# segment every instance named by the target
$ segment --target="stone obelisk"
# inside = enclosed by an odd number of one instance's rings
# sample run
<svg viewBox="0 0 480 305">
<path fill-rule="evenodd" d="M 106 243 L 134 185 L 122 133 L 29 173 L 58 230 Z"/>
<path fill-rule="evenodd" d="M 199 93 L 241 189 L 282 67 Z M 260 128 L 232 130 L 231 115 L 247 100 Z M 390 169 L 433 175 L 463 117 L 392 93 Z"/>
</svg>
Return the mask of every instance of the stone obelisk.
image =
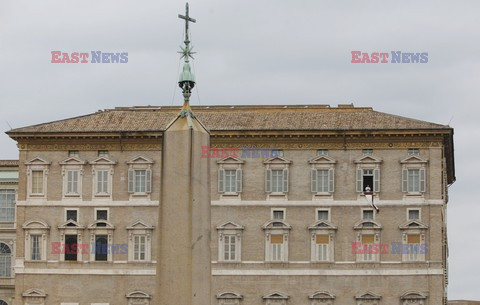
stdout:
<svg viewBox="0 0 480 305">
<path fill-rule="evenodd" d="M 201 158 L 202 152 L 202 146 L 209 146 L 210 138 L 209 132 L 193 113 L 189 105 L 191 91 L 195 84 L 195 80 L 190 68 L 189 58 L 193 58 L 190 45 L 188 27 L 189 22 L 196 22 L 189 16 L 187 3 L 185 16 L 179 15 L 180 18 L 185 19 L 185 45 L 182 49 L 182 56 L 184 60 L 183 70 L 180 76 L 179 85 L 182 89 L 184 98 L 184 104 L 178 115 L 168 126 L 163 134 L 162 163 L 162 182 L 158 226 L 156 289 L 154 299 L 154 305 L 209 305 L 211 300 L 210 215 L 210 182 L 209 159 Z"/>
</svg>

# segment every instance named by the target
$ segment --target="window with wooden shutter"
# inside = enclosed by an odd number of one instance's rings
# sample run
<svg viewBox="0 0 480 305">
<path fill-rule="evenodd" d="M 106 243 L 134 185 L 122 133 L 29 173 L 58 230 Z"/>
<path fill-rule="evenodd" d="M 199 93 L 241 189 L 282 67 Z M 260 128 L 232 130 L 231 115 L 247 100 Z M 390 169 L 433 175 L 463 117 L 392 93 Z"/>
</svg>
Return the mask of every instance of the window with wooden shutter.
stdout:
<svg viewBox="0 0 480 305">
<path fill-rule="evenodd" d="M 128 193 L 134 193 L 134 172 L 133 170 L 129 170 L 128 173 Z"/>
<path fill-rule="evenodd" d="M 272 191 L 272 170 L 270 169 L 266 169 L 265 174 L 265 190 L 267 193 L 271 193 Z"/>
<path fill-rule="evenodd" d="M 236 172 L 236 192 L 241 194 L 243 186 L 242 179 L 242 171 L 241 169 L 237 169 Z"/>
<path fill-rule="evenodd" d="M 219 169 L 218 174 L 218 192 L 222 193 L 225 192 L 225 170 L 223 169 Z"/>
<path fill-rule="evenodd" d="M 286 193 L 288 192 L 289 176 L 289 172 L 288 168 L 284 168 L 283 171 L 283 189 L 282 191 Z"/>
<path fill-rule="evenodd" d="M 376 192 L 380 192 L 380 169 L 377 168 L 373 170 L 374 184 L 373 191 Z"/>
</svg>

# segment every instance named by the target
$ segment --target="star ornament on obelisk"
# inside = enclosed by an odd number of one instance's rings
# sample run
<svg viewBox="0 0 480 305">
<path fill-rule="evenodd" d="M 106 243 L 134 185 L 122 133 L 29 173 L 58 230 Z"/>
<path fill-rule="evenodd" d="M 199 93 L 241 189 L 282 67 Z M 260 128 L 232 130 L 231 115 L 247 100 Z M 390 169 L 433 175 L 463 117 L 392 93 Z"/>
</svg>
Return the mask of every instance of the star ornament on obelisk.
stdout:
<svg viewBox="0 0 480 305">
<path fill-rule="evenodd" d="M 210 159 L 202 157 L 202 146 L 210 146 L 210 133 L 194 114 L 189 104 L 191 91 L 195 84 L 195 79 L 190 67 L 189 60 L 192 56 L 189 37 L 189 23 L 196 21 L 189 16 L 187 3 L 185 15 L 178 16 L 185 21 L 185 44 L 181 52 L 184 64 L 178 83 L 183 92 L 184 103 L 179 112 L 166 127 L 162 135 L 161 189 L 157 230 L 157 253 L 156 286 L 153 304 L 158 305 L 207 305 L 212 304 L 211 295 L 211 268 L 210 233 L 211 229 L 210 212 Z"/>
</svg>

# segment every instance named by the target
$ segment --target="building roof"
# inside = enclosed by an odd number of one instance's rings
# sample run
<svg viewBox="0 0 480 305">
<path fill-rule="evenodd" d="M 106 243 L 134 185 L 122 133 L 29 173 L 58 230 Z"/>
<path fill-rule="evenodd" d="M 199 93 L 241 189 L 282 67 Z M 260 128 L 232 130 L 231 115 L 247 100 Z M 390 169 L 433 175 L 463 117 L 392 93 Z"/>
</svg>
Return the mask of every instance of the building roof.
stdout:
<svg viewBox="0 0 480 305">
<path fill-rule="evenodd" d="M 20 161 L 17 160 L 0 160 L 0 167 L 16 167 L 18 166 L 18 162 Z"/>
<path fill-rule="evenodd" d="M 450 129 L 449 126 L 403 117 L 376 111 L 368 107 L 354 107 L 350 105 L 345 105 L 333 108 L 326 105 L 297 105 L 293 106 L 192 106 L 193 113 L 212 131 L 279 130 L 318 130 L 379 130 Z M 159 107 L 146 106 L 148 107 L 125 107 L 103 110 L 87 115 L 14 129 L 6 132 L 10 135 L 30 133 L 73 133 L 122 132 L 163 131 L 166 127 L 178 114 L 180 107 L 175 106 Z"/>
</svg>

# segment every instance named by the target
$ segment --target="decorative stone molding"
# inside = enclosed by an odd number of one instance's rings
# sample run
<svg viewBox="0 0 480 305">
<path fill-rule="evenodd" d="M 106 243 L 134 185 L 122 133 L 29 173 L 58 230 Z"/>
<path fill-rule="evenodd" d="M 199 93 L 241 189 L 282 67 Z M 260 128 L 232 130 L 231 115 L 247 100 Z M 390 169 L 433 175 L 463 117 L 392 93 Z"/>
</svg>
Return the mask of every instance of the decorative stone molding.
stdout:
<svg viewBox="0 0 480 305">
<path fill-rule="evenodd" d="M 335 295 L 332 294 L 326 291 L 318 291 L 308 296 L 311 301 L 311 305 L 334 305 L 334 303 Z"/>
<path fill-rule="evenodd" d="M 32 304 L 39 305 L 44 305 L 47 295 L 43 290 L 36 288 L 32 288 L 22 293 L 22 296 L 24 300 L 24 305 L 34 305 Z"/>
<path fill-rule="evenodd" d="M 25 260 L 30 262 L 31 258 L 31 235 L 37 235 L 41 237 L 39 246 L 40 248 L 40 261 L 47 261 L 47 239 L 50 228 L 51 227 L 41 220 L 32 220 L 24 223 L 22 226 L 25 232 L 25 242 L 24 246 L 25 252 Z"/>
<path fill-rule="evenodd" d="M 289 296 L 283 293 L 279 292 L 274 292 L 267 295 L 263 296 L 264 302 L 265 300 L 265 305 L 286 305 L 289 298 Z"/>
<path fill-rule="evenodd" d="M 239 305 L 241 301 L 243 298 L 243 296 L 238 293 L 229 291 L 225 292 L 223 292 L 219 294 L 216 295 L 216 297 L 218 301 L 218 305 Z"/>
<path fill-rule="evenodd" d="M 335 236 L 335 232 L 338 228 L 329 222 L 324 220 L 321 220 L 308 227 L 309 232 L 310 230 L 311 250 L 311 262 L 333 262 L 334 260 Z M 319 239 L 317 236 L 321 237 L 328 236 L 328 252 L 326 260 L 322 260 L 318 258 L 317 251 L 318 243 Z M 324 242 L 323 240 L 320 242 Z"/>
<path fill-rule="evenodd" d="M 381 296 L 369 291 L 366 292 L 361 294 L 357 294 L 355 297 L 357 304 L 358 305 L 379 305 L 382 297 Z"/>
<path fill-rule="evenodd" d="M 128 249 L 131 251 L 128 251 L 128 260 L 137 262 L 140 260 L 135 260 L 134 253 L 135 246 L 134 248 L 135 243 L 134 239 L 136 235 L 140 235 L 145 237 L 145 258 L 144 262 L 151 262 L 152 244 L 152 233 L 154 229 L 154 226 L 146 224 L 144 221 L 139 220 L 134 223 L 130 225 L 126 228 L 128 233 Z"/>
<path fill-rule="evenodd" d="M 114 166 L 118 163 L 109 158 L 102 156 L 88 163 L 92 166 L 92 188 L 94 197 L 111 198 L 113 191 L 113 184 Z M 97 171 L 108 171 L 108 185 L 107 183 L 108 193 L 98 189 L 98 178 Z"/>
<path fill-rule="evenodd" d="M 66 240 L 65 239 L 66 235 L 76 235 L 77 237 L 77 243 L 78 245 L 83 244 L 83 240 L 82 238 L 85 227 L 80 225 L 75 221 L 71 219 L 70 219 L 58 226 L 58 227 L 60 234 L 60 239 L 61 247 L 66 244 Z M 77 252 L 77 261 L 82 261 L 82 252 L 86 252 L 81 250 L 83 249 L 78 249 Z M 65 261 L 65 254 L 60 253 L 59 261 Z"/>
<path fill-rule="evenodd" d="M 265 191 L 267 194 L 267 199 L 283 199 L 288 200 L 289 178 L 289 166 L 293 162 L 282 156 L 275 156 L 277 157 L 270 158 L 264 161 L 265 167 Z M 272 171 L 276 170 L 283 170 L 282 179 L 282 186 L 281 191 L 275 191 L 272 186 Z"/>
<path fill-rule="evenodd" d="M 47 193 L 48 176 L 49 170 L 51 163 L 42 158 L 37 156 L 29 161 L 24 163 L 26 165 L 27 175 L 27 196 L 31 198 L 45 198 Z M 33 171 L 43 171 L 42 184 L 42 190 L 34 193 L 32 187 Z"/>
<path fill-rule="evenodd" d="M 63 179 L 63 198 L 82 198 L 83 166 L 88 163 L 76 157 L 70 157 L 58 163 L 61 165 L 61 171 Z M 68 192 L 68 178 L 67 171 L 78 171 L 77 184 L 77 192 L 71 193 Z"/>
<path fill-rule="evenodd" d="M 333 197 L 334 187 L 335 168 L 336 160 L 330 157 L 325 155 L 321 155 L 314 158 L 309 161 L 309 163 L 311 166 L 311 185 L 312 199 L 321 199 L 327 197 L 325 196 Z M 318 189 L 317 181 L 318 177 L 317 170 L 328 170 L 328 190 L 322 190 Z"/>
<path fill-rule="evenodd" d="M 401 304 L 404 305 L 426 305 L 427 294 L 417 291 L 408 291 L 404 293 L 403 293 L 400 298 L 401 300 Z"/>
<path fill-rule="evenodd" d="M 149 305 L 152 298 L 153 297 L 145 292 L 139 290 L 135 290 L 127 294 L 126 297 L 128 301 L 128 305 Z"/>
<path fill-rule="evenodd" d="M 265 232 L 265 260 L 271 262 L 288 262 L 288 243 L 289 231 L 291 230 L 291 226 L 282 220 L 271 220 L 264 224 L 262 228 Z M 280 248 L 281 248 L 282 255 L 281 259 L 274 259 L 273 255 L 272 242 L 273 244 L 272 236 L 276 237 L 280 236 L 282 237 L 281 244 Z M 279 243 L 276 240 L 275 243 Z"/>
<path fill-rule="evenodd" d="M 221 198 L 228 198 L 241 199 L 241 194 L 243 190 L 243 175 L 242 166 L 246 162 L 238 158 L 231 156 L 222 159 L 216 162 L 219 166 L 218 171 L 218 192 L 221 193 Z M 226 178 L 225 171 L 228 170 L 230 171 L 235 170 L 235 192 L 227 191 L 225 186 Z"/>
<path fill-rule="evenodd" d="M 218 261 L 225 262 L 241 262 L 242 237 L 242 233 L 245 228 L 244 226 L 237 224 L 232 221 L 228 221 L 216 227 L 218 233 Z M 236 251 L 235 259 L 231 260 L 225 260 L 224 255 L 224 250 L 225 240 L 224 235 L 235 236 L 235 253 Z"/>
<path fill-rule="evenodd" d="M 90 233 L 90 244 L 94 245 L 97 243 L 95 239 L 96 235 L 107 235 L 107 244 L 113 244 L 113 232 L 115 228 L 112 224 L 105 220 L 97 220 L 89 225 L 88 229 Z M 107 261 L 110 262 L 113 260 L 113 255 L 112 251 L 107 251 Z M 90 261 L 95 261 L 95 253 L 90 253 Z"/>
</svg>

